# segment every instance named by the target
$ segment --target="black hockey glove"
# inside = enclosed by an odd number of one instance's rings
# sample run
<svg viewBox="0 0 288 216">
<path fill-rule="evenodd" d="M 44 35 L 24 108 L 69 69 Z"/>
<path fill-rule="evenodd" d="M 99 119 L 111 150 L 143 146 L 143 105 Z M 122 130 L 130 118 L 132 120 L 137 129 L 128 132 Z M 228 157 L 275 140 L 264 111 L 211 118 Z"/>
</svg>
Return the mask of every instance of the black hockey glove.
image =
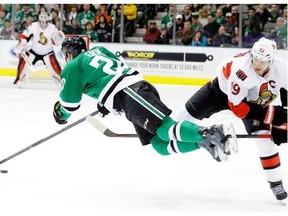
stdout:
<svg viewBox="0 0 288 216">
<path fill-rule="evenodd" d="M 264 121 L 265 124 L 270 124 L 278 126 L 280 126 L 284 123 L 287 123 L 287 109 L 281 106 L 271 106 L 271 105 L 267 107 L 267 110 L 266 115 Z"/>
<path fill-rule="evenodd" d="M 54 116 L 55 121 L 59 124 L 66 124 L 67 122 L 67 120 L 65 120 L 62 118 L 62 114 L 60 110 L 61 105 L 59 101 L 57 101 L 54 106 L 53 116 Z"/>
<path fill-rule="evenodd" d="M 109 110 L 107 110 L 105 106 L 100 102 L 97 103 L 98 114 L 99 116 L 104 117 L 110 113 Z"/>
<path fill-rule="evenodd" d="M 277 145 L 279 146 L 280 145 L 283 143 L 287 143 L 287 130 L 280 129 L 278 128 L 272 127 L 271 131 L 272 137 L 273 142 Z"/>
<path fill-rule="evenodd" d="M 288 106 L 287 103 L 287 90 L 285 88 L 281 88 L 280 91 L 280 97 L 282 105 L 282 106 L 287 107 Z"/>
</svg>

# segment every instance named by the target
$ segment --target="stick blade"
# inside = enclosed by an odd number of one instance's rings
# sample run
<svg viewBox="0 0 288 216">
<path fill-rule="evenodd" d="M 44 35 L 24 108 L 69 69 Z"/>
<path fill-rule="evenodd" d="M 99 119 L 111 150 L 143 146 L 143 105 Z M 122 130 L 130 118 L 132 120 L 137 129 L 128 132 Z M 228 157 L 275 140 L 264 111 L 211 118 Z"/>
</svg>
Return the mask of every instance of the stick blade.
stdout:
<svg viewBox="0 0 288 216">
<path fill-rule="evenodd" d="M 86 118 L 87 122 L 91 124 L 94 127 L 100 132 L 106 136 L 109 137 L 116 137 L 131 138 L 138 137 L 138 135 L 136 134 L 119 134 L 114 132 L 109 129 L 102 123 L 97 119 L 90 115 L 89 114 Z"/>
</svg>

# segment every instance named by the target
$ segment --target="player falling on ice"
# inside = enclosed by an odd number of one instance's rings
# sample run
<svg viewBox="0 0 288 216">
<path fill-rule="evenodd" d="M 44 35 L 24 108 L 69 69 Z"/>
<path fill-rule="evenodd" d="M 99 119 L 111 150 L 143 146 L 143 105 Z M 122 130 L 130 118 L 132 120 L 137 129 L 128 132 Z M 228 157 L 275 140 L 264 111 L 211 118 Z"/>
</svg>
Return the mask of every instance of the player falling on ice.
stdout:
<svg viewBox="0 0 288 216">
<path fill-rule="evenodd" d="M 252 49 L 244 53 L 239 54 L 231 58 L 225 60 L 217 67 L 217 76 L 213 81 L 208 83 L 201 88 L 188 100 L 183 108 L 176 115 L 176 119 L 185 119 L 196 122 L 205 118 L 209 118 L 212 114 L 229 109 L 238 117 L 242 119 L 248 134 L 253 134 L 272 133 L 272 140 L 266 139 L 254 139 L 259 151 L 260 160 L 270 186 L 278 201 L 287 199 L 287 194 L 283 187 L 282 176 L 280 169 L 280 159 L 277 146 L 283 143 L 287 143 L 287 103 L 287 61 L 276 58 L 277 47 L 275 42 L 265 38 L 261 38 L 253 45 Z M 271 105 L 278 95 L 281 98 L 282 106 L 275 106 Z"/>
<path fill-rule="evenodd" d="M 17 69 L 17 76 L 13 84 L 17 84 L 20 82 L 29 80 L 29 75 L 31 71 L 34 66 L 38 61 L 42 61 L 47 67 L 50 72 L 53 79 L 60 83 L 60 78 L 61 68 L 56 58 L 53 47 L 54 43 L 56 46 L 61 45 L 65 37 L 63 33 L 56 28 L 54 24 L 48 23 L 49 18 L 47 12 L 42 12 L 39 16 L 39 21 L 32 23 L 23 33 L 19 35 L 19 42 L 14 50 L 19 57 L 19 61 Z M 32 41 L 31 49 L 27 52 L 26 50 L 28 43 L 31 39 Z"/>
<path fill-rule="evenodd" d="M 223 130 L 223 125 L 216 125 L 209 127 L 204 127 L 198 126 L 188 121 L 176 121 L 169 117 L 172 111 L 163 104 L 156 89 L 149 83 L 144 80 L 140 73 L 127 65 L 106 48 L 101 46 L 97 46 L 87 51 L 84 39 L 80 37 L 65 38 L 62 46 L 62 50 L 66 58 L 67 63 L 61 73 L 62 87 L 60 94 L 60 100 L 55 103 L 53 115 L 57 123 L 61 124 L 65 124 L 72 113 L 80 107 L 80 103 L 83 93 L 98 100 L 97 108 L 103 117 L 110 113 L 117 114 L 124 112 L 127 119 L 132 122 L 138 135 L 140 140 L 143 145 L 152 144 L 153 148 L 161 155 L 169 155 L 173 153 L 180 153 L 189 152 L 203 147 L 218 161 L 227 160 L 227 154 L 234 153 L 238 143 L 230 142 Z"/>
</svg>

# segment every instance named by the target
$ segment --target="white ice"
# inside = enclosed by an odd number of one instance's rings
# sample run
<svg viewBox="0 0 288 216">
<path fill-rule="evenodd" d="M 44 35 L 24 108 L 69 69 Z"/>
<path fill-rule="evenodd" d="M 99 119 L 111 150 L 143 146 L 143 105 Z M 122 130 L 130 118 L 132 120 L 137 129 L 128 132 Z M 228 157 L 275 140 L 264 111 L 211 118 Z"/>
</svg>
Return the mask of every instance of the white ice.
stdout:
<svg viewBox="0 0 288 216">
<path fill-rule="evenodd" d="M 251 139 L 239 139 L 239 154 L 230 156 L 227 162 L 219 163 L 213 160 L 205 150 L 201 149 L 190 153 L 167 156 L 158 155 L 150 146 L 142 147 L 137 138 L 108 138 L 101 134 L 86 121 L 61 134 L 1 164 L 0 169 L 8 169 L 8 174 L 0 174 L 0 216 L 52 216 L 139 215 L 173 215 L 177 216 L 188 215 L 241 215 L 250 213 L 254 215 L 287 215 L 288 209 L 277 202 L 267 183 L 261 166 L 256 147 L 251 143 Z M 58 91 L 45 89 L 19 89 L 12 85 L 13 77 L 0 77 L 0 161 L 5 158 L 65 127 L 55 123 L 52 114 L 53 106 L 58 97 Z M 182 106 L 198 87 L 167 85 L 156 85 L 164 102 L 174 110 Z M 124 117 L 108 116 L 101 120 L 117 133 L 134 133 L 132 126 Z M 240 120 L 236 118 L 229 112 L 220 112 L 202 124 L 228 123 L 233 121 L 237 133 L 245 133 L 244 128 Z M 80 110 L 70 118 L 68 124 L 72 123 L 94 111 L 96 106 L 96 101 L 84 96 Z M 279 147 L 282 162 L 283 180 L 288 190 L 288 149 L 286 144 Z"/>
</svg>

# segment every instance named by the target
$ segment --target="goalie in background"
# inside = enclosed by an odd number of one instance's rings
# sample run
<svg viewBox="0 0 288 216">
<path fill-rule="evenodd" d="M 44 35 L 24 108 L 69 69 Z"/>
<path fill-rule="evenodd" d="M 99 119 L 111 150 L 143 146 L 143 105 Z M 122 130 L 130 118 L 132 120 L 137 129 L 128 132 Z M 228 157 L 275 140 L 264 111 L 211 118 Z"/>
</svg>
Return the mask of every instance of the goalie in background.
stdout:
<svg viewBox="0 0 288 216">
<path fill-rule="evenodd" d="M 223 110 L 231 110 L 234 115 L 242 119 L 248 134 L 271 134 L 273 139 L 252 139 L 258 148 L 260 160 L 268 182 L 272 191 L 275 195 L 277 200 L 286 200 L 287 194 L 283 187 L 281 169 L 280 158 L 277 146 L 287 142 L 287 60 L 276 58 L 277 50 L 276 42 L 265 38 L 261 38 L 253 45 L 252 49 L 245 52 L 224 60 L 217 68 L 217 77 L 212 81 L 200 88 L 183 106 L 176 115 L 175 119 L 184 119 L 199 123 L 199 120 L 207 118 L 214 114 Z M 274 105 L 270 104 L 275 100 L 278 96 L 280 105 Z"/>
<path fill-rule="evenodd" d="M 61 84 L 60 78 L 61 68 L 59 63 L 56 57 L 54 52 L 53 45 L 61 45 L 65 37 L 64 34 L 56 29 L 55 25 L 47 22 L 49 18 L 47 12 L 42 12 L 39 16 L 39 21 L 32 23 L 23 33 L 19 35 L 19 41 L 17 45 L 14 50 L 19 57 L 19 61 L 17 69 L 17 76 L 13 84 L 17 84 L 21 81 L 25 81 L 29 80 L 29 76 L 32 69 L 33 71 L 36 62 L 41 61 L 46 65 L 51 74 L 52 78 Z M 26 50 L 28 43 L 32 39 L 31 48 L 29 51 Z"/>
<path fill-rule="evenodd" d="M 229 139 L 224 132 L 225 129 L 223 125 L 216 125 L 209 127 L 202 127 L 194 124 L 188 121 L 179 121 L 177 122 L 170 117 L 172 111 L 161 101 L 157 90 L 151 84 L 144 80 L 140 73 L 126 64 L 117 57 L 112 52 L 101 46 L 95 46 L 87 52 L 85 40 L 81 37 L 77 36 L 65 39 L 62 45 L 62 50 L 67 63 L 61 73 L 62 89 L 60 93 L 60 99 L 55 103 L 53 114 L 56 122 L 60 124 L 65 124 L 72 113 L 79 108 L 83 93 L 98 100 L 97 108 L 102 117 L 110 113 L 117 115 L 124 112 L 127 119 L 132 122 L 142 144 L 143 145 L 152 144 L 153 148 L 161 155 L 169 155 L 175 153 L 182 153 L 194 151 L 202 147 L 208 151 L 217 161 L 227 160 L 227 157 L 231 152 Z"/>
</svg>

